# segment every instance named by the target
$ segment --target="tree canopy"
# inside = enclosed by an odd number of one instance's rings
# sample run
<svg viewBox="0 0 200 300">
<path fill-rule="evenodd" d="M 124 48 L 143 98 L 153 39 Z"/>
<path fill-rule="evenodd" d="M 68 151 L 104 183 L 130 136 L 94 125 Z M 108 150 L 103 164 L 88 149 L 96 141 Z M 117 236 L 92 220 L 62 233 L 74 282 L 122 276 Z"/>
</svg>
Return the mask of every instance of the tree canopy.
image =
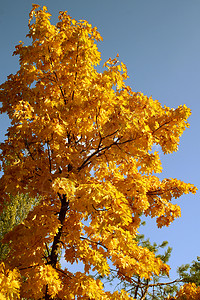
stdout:
<svg viewBox="0 0 200 300">
<path fill-rule="evenodd" d="M 160 180 L 156 173 L 160 173 L 162 169 L 159 152 L 154 151 L 154 146 L 159 145 L 165 154 L 177 151 L 180 137 L 188 125 L 187 120 L 191 113 L 185 104 L 175 109 L 163 106 L 156 100 L 134 91 L 126 84 L 127 74 L 126 66 L 118 61 L 118 56 L 105 62 L 103 71 L 99 72 L 97 66 L 100 62 L 100 54 L 96 43 L 102 39 L 97 29 L 84 20 L 76 21 L 65 12 L 60 12 L 58 24 L 52 26 L 47 8 L 34 4 L 30 14 L 28 37 L 32 40 L 27 46 L 22 42 L 17 45 L 14 55 L 19 55 L 19 72 L 10 75 L 5 83 L 1 84 L 0 89 L 1 113 L 7 113 L 11 121 L 6 140 L 1 145 L 1 159 L 3 174 L 0 180 L 0 196 L 2 207 L 5 200 L 9 201 L 8 192 L 14 196 L 18 193 L 28 194 L 32 197 L 41 196 L 40 203 L 31 211 L 23 222 L 6 235 L 5 242 L 10 242 L 10 251 L 1 269 L 2 278 L 8 279 L 8 273 L 13 275 L 8 288 L 13 297 L 36 299 L 131 299 L 125 291 L 111 293 L 104 290 L 102 282 L 89 276 L 94 271 L 103 276 L 109 275 L 111 265 L 120 279 L 129 282 L 133 275 L 146 279 L 169 271 L 169 267 L 149 249 L 138 244 L 136 237 L 141 221 L 141 214 L 156 218 L 158 227 L 167 226 L 176 218 L 180 216 L 180 207 L 170 201 L 190 192 L 195 193 L 196 187 L 176 179 L 168 179 Z M 59 264 L 59 254 L 61 250 L 65 262 L 75 265 L 80 261 L 84 266 L 84 271 L 76 271 L 64 263 Z M 1 295 L 7 295 L 6 282 Z"/>
</svg>

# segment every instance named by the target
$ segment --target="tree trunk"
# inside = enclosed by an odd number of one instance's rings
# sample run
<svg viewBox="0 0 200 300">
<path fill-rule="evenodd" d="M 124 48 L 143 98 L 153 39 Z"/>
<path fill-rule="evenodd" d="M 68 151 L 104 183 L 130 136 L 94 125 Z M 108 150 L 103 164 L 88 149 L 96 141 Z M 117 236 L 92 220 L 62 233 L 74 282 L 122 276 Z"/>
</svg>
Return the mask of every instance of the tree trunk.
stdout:
<svg viewBox="0 0 200 300">
<path fill-rule="evenodd" d="M 56 235 L 55 235 L 51 250 L 51 253 L 49 257 L 50 261 L 48 263 L 55 269 L 58 261 L 58 256 L 60 245 L 63 227 L 63 225 L 66 215 L 66 213 L 69 208 L 69 202 L 66 198 L 66 195 L 62 194 L 62 195 L 58 193 L 59 198 L 61 202 L 61 206 L 58 218 L 61 224 L 61 225 Z M 48 284 L 46 287 L 45 296 L 45 300 L 49 300 L 52 299 L 48 293 Z"/>
</svg>

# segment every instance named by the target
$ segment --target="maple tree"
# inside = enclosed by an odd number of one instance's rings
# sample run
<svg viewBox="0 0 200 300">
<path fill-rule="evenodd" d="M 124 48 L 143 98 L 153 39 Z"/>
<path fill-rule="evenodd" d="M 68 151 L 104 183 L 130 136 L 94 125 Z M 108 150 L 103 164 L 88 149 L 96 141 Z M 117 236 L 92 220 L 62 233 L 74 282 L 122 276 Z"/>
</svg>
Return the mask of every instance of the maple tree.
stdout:
<svg viewBox="0 0 200 300">
<path fill-rule="evenodd" d="M 159 145 L 165 154 L 177 151 L 180 137 L 188 125 L 187 120 L 190 115 L 190 109 L 183 105 L 175 109 L 160 105 L 158 101 L 132 90 L 125 82 L 128 76 L 126 66 L 118 62 L 118 58 L 110 59 L 104 64 L 105 70 L 101 73 L 96 70 L 101 57 L 96 43 L 102 39 L 96 28 L 84 20 L 76 21 L 65 12 L 60 12 L 58 24 L 52 26 L 47 8 L 34 4 L 30 14 L 28 37 L 33 41 L 27 46 L 20 42 L 13 55 L 19 55 L 20 69 L 15 75 L 11 74 L 0 87 L 1 113 L 6 112 L 11 120 L 6 139 L 1 145 L 1 158 L 3 174 L 0 180 L 0 196 L 2 203 L 9 200 L 8 194 L 27 193 L 33 198 L 38 196 L 42 197 L 39 204 L 31 211 L 23 222 L 6 235 L 4 241 L 10 243 L 10 252 L 2 265 L 1 278 L 8 280 L 9 273 L 13 275 L 9 285 L 0 286 L 2 296 L 9 292 L 14 297 L 33 299 L 132 299 L 124 290 L 112 293 L 104 290 L 102 282 L 91 277 L 91 272 L 96 271 L 102 276 L 108 276 L 111 264 L 120 280 L 129 281 L 134 274 L 148 280 L 154 273 L 156 275 L 169 272 L 169 267 L 150 250 L 139 245 L 136 240 L 141 214 L 156 218 L 158 227 L 167 226 L 180 214 L 180 207 L 170 201 L 190 192 L 195 193 L 196 188 L 177 179 L 165 179 L 161 181 L 155 174 L 162 171 L 159 153 L 153 151 L 154 144 Z M 74 272 L 64 264 L 59 264 L 59 254 L 61 250 L 66 263 L 82 262 L 85 270 Z"/>
<path fill-rule="evenodd" d="M 169 295 L 173 295 L 177 289 L 178 280 L 171 280 L 170 281 L 168 271 L 165 275 L 165 273 L 157 275 L 153 275 L 149 278 L 146 279 L 142 278 L 138 275 L 130 278 L 129 282 L 123 281 L 118 285 L 130 293 L 129 294 L 135 299 L 142 300 L 154 300 L 165 299 Z M 155 253 L 156 257 L 158 257 L 163 261 L 161 262 L 167 263 L 169 259 L 171 254 L 172 248 L 167 247 L 168 242 L 164 241 L 160 244 L 155 243 L 151 244 L 149 239 L 144 239 L 144 235 L 137 235 L 137 239 L 140 245 L 147 248 L 151 251 Z M 165 250 L 163 254 L 159 251 L 164 248 Z"/>
<path fill-rule="evenodd" d="M 181 277 L 171 280 L 168 273 L 156 275 L 152 274 L 151 278 L 142 278 L 138 275 L 134 275 L 127 281 L 121 280 L 116 277 L 116 273 L 111 271 L 108 277 L 102 278 L 97 273 L 95 278 L 101 278 L 106 286 L 111 285 L 113 290 L 119 290 L 123 289 L 127 291 L 134 299 L 141 300 L 152 300 L 169 299 L 170 295 L 172 298 L 177 292 L 180 288 L 183 281 Z M 151 251 L 155 253 L 156 257 L 159 257 L 164 263 L 168 263 L 172 251 L 172 247 L 167 247 L 168 243 L 167 241 L 164 241 L 160 244 L 155 243 L 151 243 L 149 239 L 145 239 L 145 236 L 142 234 L 138 234 L 135 239 L 138 241 L 138 245 L 148 248 Z M 140 224 L 145 226 L 145 221 Z"/>
</svg>

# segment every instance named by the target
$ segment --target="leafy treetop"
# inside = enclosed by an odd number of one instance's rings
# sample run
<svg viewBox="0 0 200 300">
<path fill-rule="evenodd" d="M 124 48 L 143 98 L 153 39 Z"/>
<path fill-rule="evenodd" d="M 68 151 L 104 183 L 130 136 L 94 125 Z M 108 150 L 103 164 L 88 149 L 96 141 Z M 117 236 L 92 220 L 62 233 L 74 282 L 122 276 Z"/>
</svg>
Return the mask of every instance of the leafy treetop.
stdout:
<svg viewBox="0 0 200 300">
<path fill-rule="evenodd" d="M 195 193 L 196 187 L 176 179 L 165 179 L 161 181 L 155 174 L 162 171 L 159 153 L 152 151 L 154 144 L 159 145 L 165 154 L 177 151 L 180 137 L 188 125 L 187 120 L 191 111 L 184 104 L 175 109 L 163 106 L 156 100 L 133 91 L 125 83 L 127 76 L 126 65 L 118 62 L 118 58 L 110 59 L 104 64 L 105 71 L 99 73 L 96 67 L 100 61 L 100 54 L 96 42 L 102 39 L 96 28 L 84 20 L 76 21 L 65 12 L 59 12 L 59 22 L 55 25 L 50 24 L 50 15 L 45 7 L 41 8 L 34 4 L 30 14 L 29 31 L 28 36 L 32 41 L 28 47 L 20 42 L 13 55 L 19 55 L 20 68 L 16 74 L 8 76 L 8 80 L 0 86 L 1 112 L 9 115 L 11 122 L 5 142 L 1 144 L 1 158 L 3 174 L 0 180 L 0 198 L 9 200 L 8 194 L 29 193 L 30 197 L 42 196 L 40 204 L 31 211 L 25 221 L 8 234 L 4 241 L 11 241 L 11 251 L 5 262 L 10 269 L 16 268 L 22 277 L 21 283 L 20 296 L 37 299 L 129 299 L 128 294 L 124 291 L 112 293 L 104 291 L 101 281 L 92 278 L 88 275 L 91 269 L 103 276 L 109 274 L 111 261 L 118 277 L 127 281 L 133 274 L 147 279 L 153 274 L 166 273 L 170 269 L 153 252 L 137 244 L 136 238 L 141 214 L 157 218 L 158 227 L 167 226 L 180 214 L 180 208 L 171 202 L 172 198 L 177 198 L 186 193 Z M 67 266 L 64 270 L 59 264 L 58 253 L 62 247 L 65 261 L 72 264 L 81 261 L 84 265 L 84 272 L 71 273 Z"/>
</svg>

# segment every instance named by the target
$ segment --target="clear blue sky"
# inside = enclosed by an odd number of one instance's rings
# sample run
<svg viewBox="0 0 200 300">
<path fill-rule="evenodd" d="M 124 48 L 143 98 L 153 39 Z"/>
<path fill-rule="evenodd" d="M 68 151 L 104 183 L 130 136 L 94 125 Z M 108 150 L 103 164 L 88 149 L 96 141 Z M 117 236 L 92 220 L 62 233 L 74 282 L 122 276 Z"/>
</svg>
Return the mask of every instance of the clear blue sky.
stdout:
<svg viewBox="0 0 200 300">
<path fill-rule="evenodd" d="M 99 45 L 103 61 L 119 53 L 119 57 L 127 66 L 130 79 L 128 83 L 134 91 L 139 91 L 158 100 L 164 105 L 176 108 L 179 104 L 185 104 L 191 108 L 192 114 L 189 120 L 191 126 L 182 136 L 178 152 L 167 156 L 161 155 L 164 170 L 161 178 L 172 177 L 200 186 L 199 170 L 200 166 L 200 138 L 200 43 L 200 0 L 194 0 L 103 0 L 99 1 L 91 0 L 50 0 L 46 1 L 38 0 L 33 3 L 47 6 L 52 16 L 52 22 L 56 23 L 59 10 L 67 10 L 74 19 L 85 19 L 98 28 L 104 40 Z M 194 196 L 184 196 L 178 200 L 182 210 L 182 217 L 175 221 L 170 227 L 162 229 L 156 229 L 155 222 L 150 220 L 144 230 L 146 234 L 153 241 L 160 242 L 167 239 L 173 248 L 172 256 L 170 262 L 172 269 L 171 275 L 175 278 L 175 269 L 183 263 L 188 263 L 200 256 L 200 239 L 198 234 L 200 226 L 200 209 L 199 192 Z M 6 80 L 6 76 L 18 70 L 18 57 L 11 57 L 15 45 L 21 40 L 25 41 L 25 36 L 28 31 L 28 15 L 32 5 L 32 0 L 0 0 L 0 84 Z M 0 117 L 0 140 L 3 141 L 5 132 L 9 124 L 8 119 L 4 116 Z"/>
</svg>

